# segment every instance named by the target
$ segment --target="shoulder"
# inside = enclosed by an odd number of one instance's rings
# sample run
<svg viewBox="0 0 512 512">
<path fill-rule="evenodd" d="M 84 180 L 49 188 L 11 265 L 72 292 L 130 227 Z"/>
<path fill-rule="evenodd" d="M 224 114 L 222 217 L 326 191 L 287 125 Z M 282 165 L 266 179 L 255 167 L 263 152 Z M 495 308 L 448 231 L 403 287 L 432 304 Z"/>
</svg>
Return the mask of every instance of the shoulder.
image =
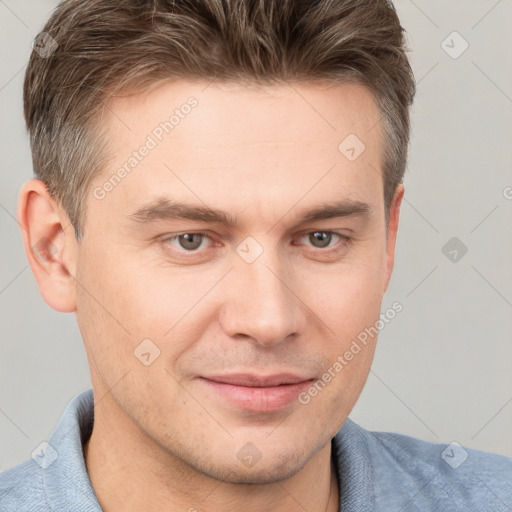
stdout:
<svg viewBox="0 0 512 512">
<path fill-rule="evenodd" d="M 25 512 L 49 510 L 51 509 L 45 494 L 42 471 L 40 467 L 31 459 L 0 473 L 0 508 L 2 512 L 17 512 L 22 510 Z"/>
<path fill-rule="evenodd" d="M 481 510 L 508 511 L 512 510 L 512 458 L 501 455 L 468 448 L 455 442 L 443 444 L 426 441 L 402 434 L 387 432 L 369 431 L 347 419 L 349 423 L 344 426 L 337 435 L 343 434 L 344 429 L 359 440 L 360 449 L 363 445 L 371 469 L 377 501 L 389 506 L 391 511 L 396 504 L 394 496 L 404 496 L 404 503 L 413 504 L 421 510 L 457 510 L 474 511 Z"/>
<path fill-rule="evenodd" d="M 90 436 L 94 417 L 94 405 L 92 388 L 75 395 L 68 404 L 48 441 L 42 442 L 32 454 L 31 458 L 18 465 L 0 473 L 0 512 L 41 512 L 53 510 L 67 510 L 96 511 L 100 509 L 92 489 L 83 457 L 83 442 Z"/>
</svg>

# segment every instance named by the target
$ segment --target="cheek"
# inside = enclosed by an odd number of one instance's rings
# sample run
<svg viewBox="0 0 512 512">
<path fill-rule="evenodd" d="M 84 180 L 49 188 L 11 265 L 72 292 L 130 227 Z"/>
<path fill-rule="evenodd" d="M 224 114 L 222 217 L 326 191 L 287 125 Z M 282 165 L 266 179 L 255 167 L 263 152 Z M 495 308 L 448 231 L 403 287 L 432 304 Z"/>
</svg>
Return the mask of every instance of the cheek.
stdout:
<svg viewBox="0 0 512 512">
<path fill-rule="evenodd" d="M 361 254 L 356 263 L 332 267 L 302 280 L 302 296 L 307 297 L 307 305 L 311 304 L 316 316 L 321 320 L 321 326 L 328 326 L 323 331 L 323 347 L 328 365 L 323 376 L 326 382 L 325 391 L 320 391 L 315 399 L 316 407 L 323 410 L 338 411 L 329 421 L 331 426 L 336 424 L 350 411 L 360 394 L 368 375 L 375 350 L 378 333 L 374 326 L 379 319 L 382 298 L 380 287 L 383 274 L 383 265 L 379 259 L 379 255 L 376 251 L 365 256 Z"/>
<path fill-rule="evenodd" d="M 105 315 L 92 303 L 94 310 L 89 315 L 96 315 L 99 328 L 93 337 L 89 337 L 100 351 L 99 340 L 103 338 L 103 344 L 108 343 L 116 353 L 119 368 L 123 363 L 128 369 L 135 361 L 135 369 L 139 370 L 140 363 L 134 358 L 134 351 L 147 352 L 146 348 L 158 354 L 158 358 L 145 370 L 147 375 L 153 375 L 154 368 L 173 367 L 183 354 L 189 350 L 194 343 L 202 337 L 209 324 L 214 320 L 215 308 L 212 302 L 213 290 L 223 275 L 222 269 L 214 272 L 210 269 L 200 272 L 184 268 L 173 268 L 157 263 L 131 260 L 130 258 L 112 260 L 102 269 L 104 281 L 99 292 L 101 303 L 108 304 L 111 315 Z M 125 329 L 119 329 L 120 323 Z"/>
<path fill-rule="evenodd" d="M 124 317 L 132 332 L 144 337 L 151 335 L 163 340 L 171 338 L 177 333 L 189 328 L 198 329 L 209 319 L 210 312 L 208 305 L 211 299 L 210 292 L 222 277 L 222 273 L 217 274 L 211 270 L 203 272 L 194 272 L 189 269 L 175 269 L 163 266 L 142 266 L 138 264 L 136 272 L 125 272 L 125 278 L 121 279 L 122 293 L 113 297 L 121 310 L 120 314 Z"/>
<path fill-rule="evenodd" d="M 324 330 L 323 347 L 328 363 L 320 379 L 322 381 L 306 400 L 310 399 L 325 430 L 334 433 L 353 407 L 363 388 L 371 366 L 378 336 L 378 331 L 375 327 L 379 318 L 382 297 L 378 285 L 383 274 L 379 269 L 363 266 L 353 267 L 349 270 L 314 279 L 316 285 L 307 296 L 311 304 L 315 304 L 314 313 L 330 328 Z"/>
<path fill-rule="evenodd" d="M 376 251 L 375 254 L 360 259 L 354 263 L 341 264 L 330 267 L 325 267 L 317 272 L 305 273 L 300 280 L 300 296 L 305 298 L 306 303 L 329 328 L 330 335 L 337 336 L 340 343 L 346 343 L 351 336 L 355 336 L 366 327 L 374 324 L 379 317 L 382 298 L 381 287 L 384 274 L 384 267 Z"/>
<path fill-rule="evenodd" d="M 114 250 L 107 251 L 99 249 L 100 245 L 90 243 L 85 246 L 77 267 L 77 320 L 91 364 L 97 368 L 109 386 L 115 383 L 136 361 L 133 351 L 145 336 L 140 337 L 141 330 L 134 329 L 143 319 L 143 313 L 132 303 L 133 291 L 136 281 L 134 275 L 124 272 L 122 262 Z"/>
</svg>

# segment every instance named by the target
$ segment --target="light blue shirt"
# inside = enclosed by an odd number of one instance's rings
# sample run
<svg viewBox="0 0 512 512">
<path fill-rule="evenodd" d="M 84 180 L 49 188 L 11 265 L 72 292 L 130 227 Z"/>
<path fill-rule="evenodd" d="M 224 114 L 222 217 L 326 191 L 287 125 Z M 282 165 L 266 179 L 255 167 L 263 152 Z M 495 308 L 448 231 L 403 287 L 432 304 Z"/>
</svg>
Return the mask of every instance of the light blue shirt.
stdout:
<svg viewBox="0 0 512 512">
<path fill-rule="evenodd" d="M 368 431 L 348 418 L 332 441 L 332 452 L 337 474 L 343 512 L 412 512 L 422 511 L 445 512 L 512 512 L 512 458 L 462 447 L 456 444 L 435 444 L 400 434 Z M 34 451 L 31 459 L 0 474 L 0 512 L 86 512 L 101 511 L 86 469 L 82 448 L 92 431 L 94 415 L 92 388 L 75 396 L 66 408 L 56 428 L 46 444 Z"/>
</svg>

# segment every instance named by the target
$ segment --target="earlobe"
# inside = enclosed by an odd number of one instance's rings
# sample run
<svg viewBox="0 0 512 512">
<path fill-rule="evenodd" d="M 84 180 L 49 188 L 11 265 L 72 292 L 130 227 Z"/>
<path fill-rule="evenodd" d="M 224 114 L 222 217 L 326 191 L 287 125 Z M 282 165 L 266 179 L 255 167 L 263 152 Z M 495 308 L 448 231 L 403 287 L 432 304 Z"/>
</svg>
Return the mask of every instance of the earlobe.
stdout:
<svg viewBox="0 0 512 512">
<path fill-rule="evenodd" d="M 67 216 L 57 202 L 51 195 L 43 181 L 35 178 L 25 183 L 21 188 L 18 201 L 17 218 L 22 233 L 24 246 L 27 258 L 37 282 L 41 294 L 46 303 L 55 310 L 62 312 L 76 312 L 75 285 L 75 270 L 77 242 L 74 236 L 74 230 Z"/>
<path fill-rule="evenodd" d="M 393 199 L 390 206 L 388 228 L 386 247 L 385 277 L 384 282 L 383 293 L 385 293 L 388 287 L 391 277 L 394 265 L 394 261 L 396 244 L 396 240 L 399 221 L 400 208 L 404 194 L 404 188 L 403 184 L 399 184 L 396 189 Z"/>
</svg>

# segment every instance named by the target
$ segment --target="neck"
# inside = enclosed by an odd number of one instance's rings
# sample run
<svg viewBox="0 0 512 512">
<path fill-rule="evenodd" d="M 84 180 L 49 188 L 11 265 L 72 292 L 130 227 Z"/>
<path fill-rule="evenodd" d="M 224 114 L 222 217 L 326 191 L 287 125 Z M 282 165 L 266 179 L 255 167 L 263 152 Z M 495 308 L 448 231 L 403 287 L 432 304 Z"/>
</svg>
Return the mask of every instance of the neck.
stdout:
<svg viewBox="0 0 512 512">
<path fill-rule="evenodd" d="M 111 425 L 101 412 L 109 409 L 103 404 L 95 412 L 93 432 L 84 447 L 84 454 L 87 468 L 95 494 L 104 512 L 117 512 L 127 510 L 150 512 L 164 510 L 177 510 L 194 511 L 206 509 L 210 512 L 222 512 L 228 509 L 250 512 L 294 512 L 299 509 L 317 512 L 337 512 L 339 508 L 339 489 L 335 471 L 331 461 L 331 442 L 325 446 L 313 456 L 303 468 L 286 480 L 263 484 L 243 484 L 216 480 L 190 466 L 184 461 L 166 451 L 129 423 Z"/>
</svg>

